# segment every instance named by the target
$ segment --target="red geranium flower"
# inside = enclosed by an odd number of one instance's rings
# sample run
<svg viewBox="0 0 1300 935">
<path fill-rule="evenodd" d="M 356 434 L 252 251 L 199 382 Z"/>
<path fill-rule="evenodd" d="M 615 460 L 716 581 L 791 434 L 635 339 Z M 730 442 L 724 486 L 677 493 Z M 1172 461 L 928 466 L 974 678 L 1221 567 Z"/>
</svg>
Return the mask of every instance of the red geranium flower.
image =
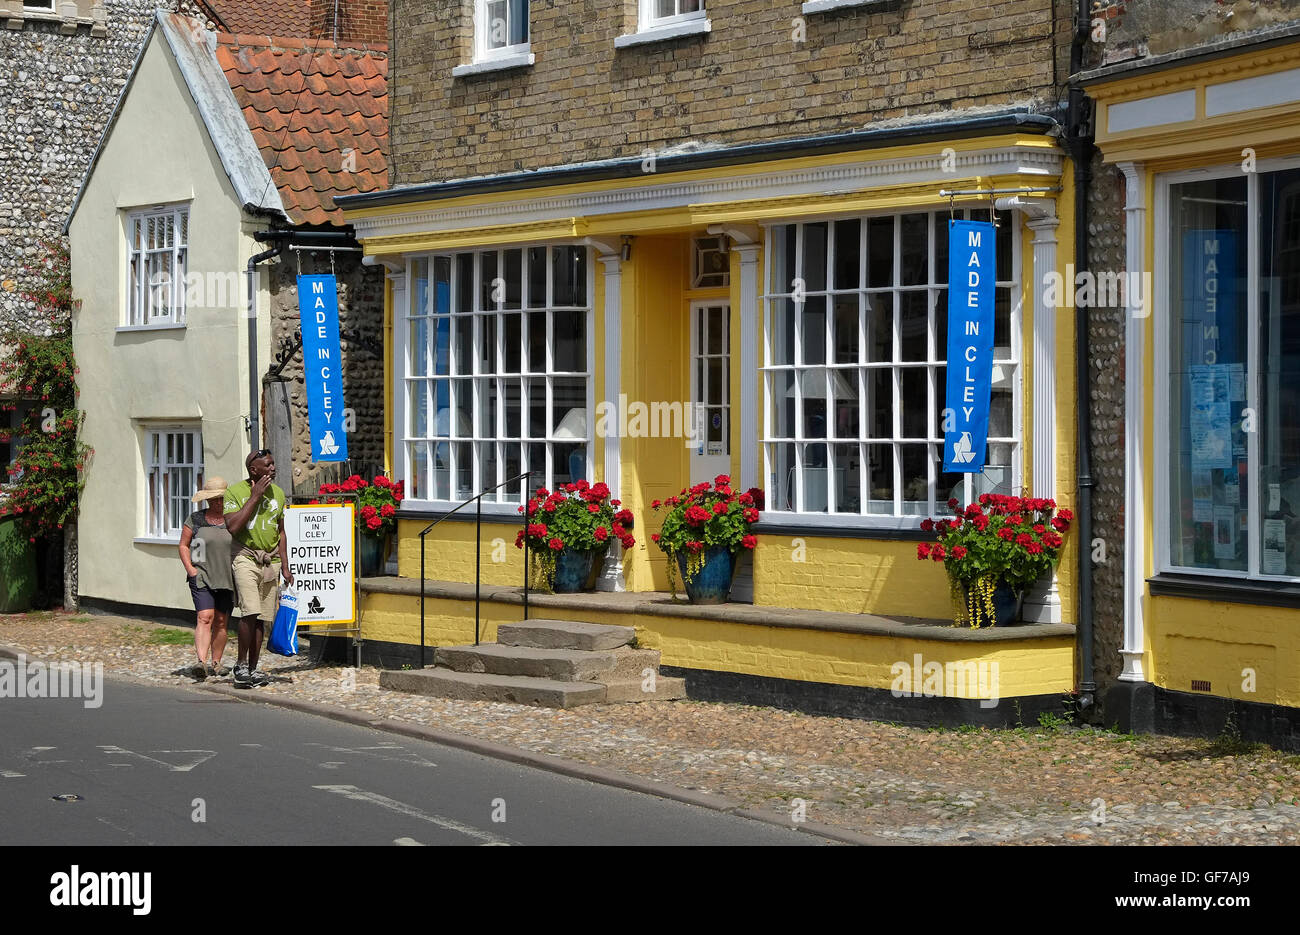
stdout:
<svg viewBox="0 0 1300 935">
<path fill-rule="evenodd" d="M 941 544 L 936 544 L 931 551 L 931 559 L 935 561 L 943 561 L 946 556 L 944 546 Z"/>
<path fill-rule="evenodd" d="M 720 502 L 715 502 L 713 506 L 713 513 L 716 515 L 721 515 L 727 512 L 727 504 Z"/>
<path fill-rule="evenodd" d="M 967 553 L 967 549 L 963 546 L 957 545 L 951 549 L 951 555 L 956 559 L 964 558 Z"/>
<path fill-rule="evenodd" d="M 935 526 L 933 519 L 927 518 L 920 522 L 920 529 L 926 532 L 930 532 L 934 530 Z"/>
<path fill-rule="evenodd" d="M 757 537 L 751 534 L 743 537 L 741 543 L 744 548 L 752 550 L 757 546 Z"/>
<path fill-rule="evenodd" d="M 383 504 L 380 508 L 380 513 L 382 517 L 390 517 L 394 515 L 396 511 L 395 506 L 391 504 Z"/>
<path fill-rule="evenodd" d="M 596 528 L 593 534 L 597 541 L 604 542 L 608 537 L 609 533 L 606 527 L 601 526 Z"/>
<path fill-rule="evenodd" d="M 931 548 L 930 544 L 922 542 L 917 544 L 917 558 L 921 560 L 925 560 L 929 558 Z"/>
<path fill-rule="evenodd" d="M 558 551 L 564 549 L 564 544 L 560 538 L 556 537 L 549 540 L 548 545 L 552 550 Z"/>
<path fill-rule="evenodd" d="M 620 540 L 621 546 L 625 549 L 631 549 L 635 544 L 635 539 L 630 535 L 625 535 Z"/>
</svg>

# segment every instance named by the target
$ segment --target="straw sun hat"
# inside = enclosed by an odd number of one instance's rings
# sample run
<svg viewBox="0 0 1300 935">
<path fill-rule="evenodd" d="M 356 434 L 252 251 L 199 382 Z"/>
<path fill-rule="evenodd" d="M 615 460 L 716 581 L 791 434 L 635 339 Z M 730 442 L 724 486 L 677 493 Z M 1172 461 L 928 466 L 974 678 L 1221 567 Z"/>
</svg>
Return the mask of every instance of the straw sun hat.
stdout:
<svg viewBox="0 0 1300 935">
<path fill-rule="evenodd" d="M 193 502 L 197 503 L 202 501 L 220 498 L 224 497 L 228 485 L 224 479 L 218 476 L 213 476 L 207 480 L 202 488 L 191 498 Z"/>
</svg>

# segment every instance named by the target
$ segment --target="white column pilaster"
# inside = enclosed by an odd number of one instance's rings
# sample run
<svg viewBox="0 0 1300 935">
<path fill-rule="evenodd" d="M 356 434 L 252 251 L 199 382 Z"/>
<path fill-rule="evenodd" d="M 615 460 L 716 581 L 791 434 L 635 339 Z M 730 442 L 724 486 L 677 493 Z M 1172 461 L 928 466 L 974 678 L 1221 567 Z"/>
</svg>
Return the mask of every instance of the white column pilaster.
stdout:
<svg viewBox="0 0 1300 935">
<path fill-rule="evenodd" d="M 1144 634 L 1145 557 L 1144 524 L 1146 512 L 1144 500 L 1144 393 L 1145 329 L 1153 298 L 1131 288 L 1126 291 L 1125 366 L 1125 487 L 1124 540 L 1124 627 L 1121 654 L 1124 662 L 1119 680 L 1139 682 L 1147 680 L 1143 670 Z M 1143 250 L 1146 226 L 1146 171 L 1141 163 L 1124 162 L 1117 164 L 1125 179 L 1126 271 L 1131 282 L 1135 273 L 1146 269 Z"/>
<path fill-rule="evenodd" d="M 740 490 L 758 486 L 757 464 L 758 458 L 758 381 L 757 358 L 759 308 L 758 262 L 760 243 L 734 243 L 732 248 L 740 258 L 740 332 L 738 345 L 740 361 L 740 404 L 738 416 L 740 420 Z"/>
<path fill-rule="evenodd" d="M 598 258 L 604 267 L 604 351 L 604 386 L 600 396 L 617 409 L 621 385 L 622 316 L 621 311 L 621 257 L 617 252 L 598 254 Z M 604 436 L 603 478 L 615 500 L 621 497 L 621 462 L 620 439 L 615 419 L 615 430 Z M 622 547 L 616 543 L 607 550 L 605 562 L 596 583 L 597 591 L 624 591 L 625 587 L 622 565 Z M 637 538 L 643 538 L 645 534 L 643 530 L 637 530 Z M 593 427 L 600 424 L 599 418 L 592 418 Z"/>
<path fill-rule="evenodd" d="M 1034 233 L 1032 276 L 1033 315 L 1032 319 L 1033 339 L 1032 467 L 1031 490 L 1034 497 L 1056 499 L 1056 480 L 1057 432 L 1056 392 L 1057 370 L 1056 349 L 1058 308 L 1048 301 L 1047 277 L 1057 271 L 1057 229 L 1059 225 L 1054 200 L 1017 196 L 997 200 L 998 209 L 1017 209 L 1025 216 L 1027 226 Z M 1041 583 L 1025 594 L 1022 616 L 1026 622 L 1058 623 L 1063 620 L 1057 578 L 1054 572 L 1050 581 Z"/>
</svg>

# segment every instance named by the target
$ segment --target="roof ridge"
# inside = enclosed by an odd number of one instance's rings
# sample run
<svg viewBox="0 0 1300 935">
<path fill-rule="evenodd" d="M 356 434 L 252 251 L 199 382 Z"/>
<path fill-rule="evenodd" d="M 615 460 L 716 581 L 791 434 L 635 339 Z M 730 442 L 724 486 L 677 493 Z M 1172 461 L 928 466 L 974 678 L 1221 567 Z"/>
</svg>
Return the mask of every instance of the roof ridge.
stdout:
<svg viewBox="0 0 1300 935">
<path fill-rule="evenodd" d="M 250 46 L 277 49 L 309 49 L 316 52 L 325 51 L 347 53 L 389 53 L 389 42 L 372 42 L 368 43 L 309 38 L 223 32 L 219 31 L 215 33 L 217 44 L 237 47 Z"/>
</svg>

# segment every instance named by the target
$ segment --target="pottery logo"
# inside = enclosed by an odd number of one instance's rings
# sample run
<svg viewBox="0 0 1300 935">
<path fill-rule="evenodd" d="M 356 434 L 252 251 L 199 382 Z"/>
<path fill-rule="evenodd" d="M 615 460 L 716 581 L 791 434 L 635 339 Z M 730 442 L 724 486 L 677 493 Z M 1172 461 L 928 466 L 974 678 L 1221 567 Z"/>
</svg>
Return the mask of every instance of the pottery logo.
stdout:
<svg viewBox="0 0 1300 935">
<path fill-rule="evenodd" d="M 336 453 L 340 449 L 335 439 L 332 431 L 327 430 L 320 440 L 320 455 L 331 455 Z"/>
<path fill-rule="evenodd" d="M 25 655 L 20 654 L 16 662 L 7 660 L 0 661 L 0 698 L 82 698 L 85 709 L 100 708 L 103 700 L 103 664 L 66 662 L 48 664 L 37 661 L 29 663 Z"/>
</svg>

